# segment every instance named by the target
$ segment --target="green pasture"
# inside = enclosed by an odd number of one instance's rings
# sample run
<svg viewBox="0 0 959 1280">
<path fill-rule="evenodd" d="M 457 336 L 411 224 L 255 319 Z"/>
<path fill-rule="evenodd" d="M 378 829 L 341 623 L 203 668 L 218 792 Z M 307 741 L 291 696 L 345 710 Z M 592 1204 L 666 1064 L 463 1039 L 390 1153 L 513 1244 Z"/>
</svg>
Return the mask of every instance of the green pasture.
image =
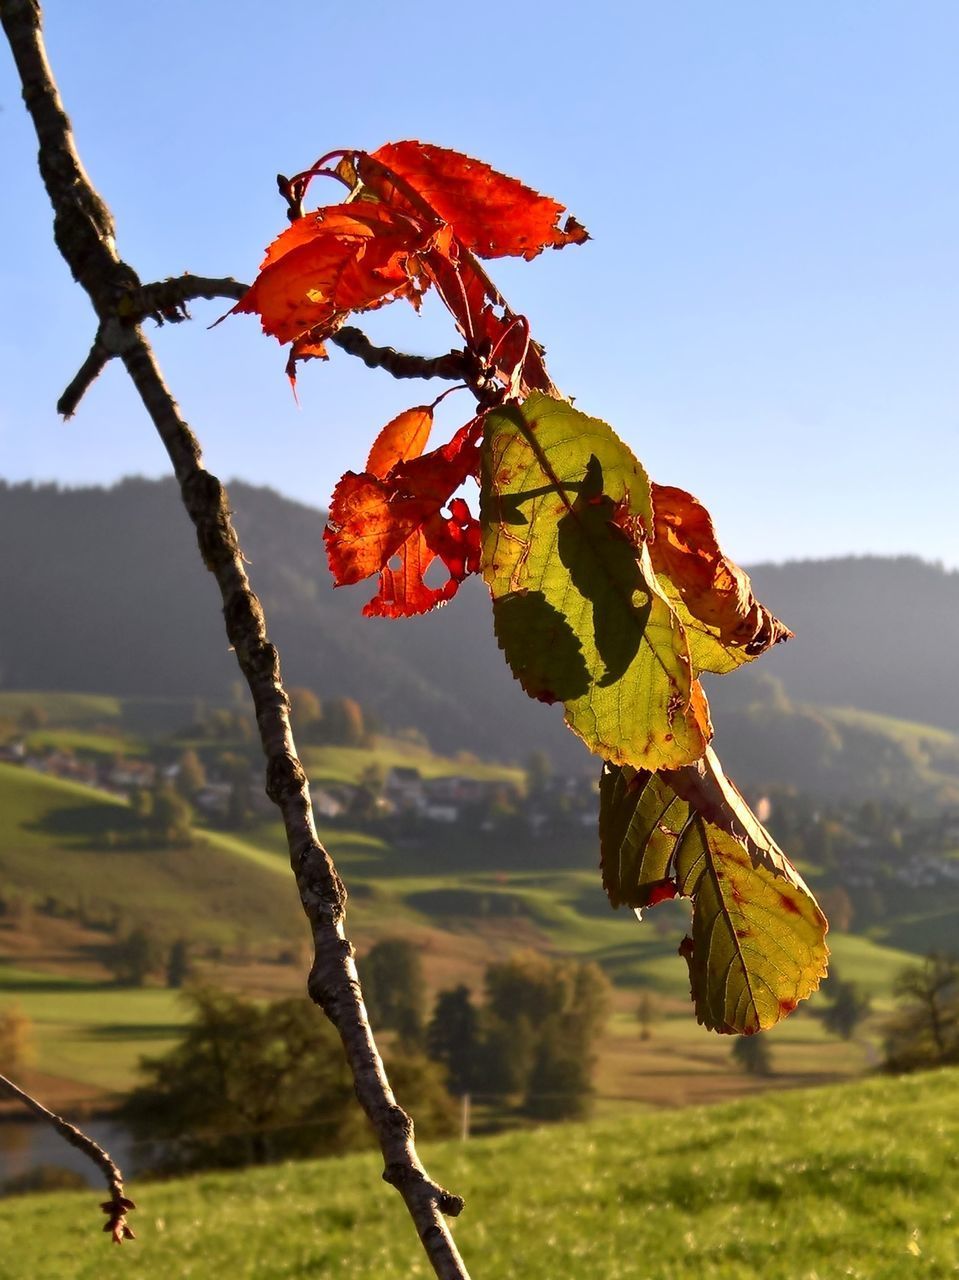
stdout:
<svg viewBox="0 0 959 1280">
<path fill-rule="evenodd" d="M 959 738 L 955 733 L 943 728 L 849 707 L 819 708 L 839 723 L 887 735 L 900 742 L 954 747 L 959 746 Z"/>
<path fill-rule="evenodd" d="M 607 1120 L 426 1147 L 423 1155 L 433 1176 L 466 1197 L 466 1210 L 454 1227 L 457 1243 L 477 1280 L 682 1280 L 693 1275 L 708 1280 L 900 1280 L 912 1276 L 938 1280 L 959 1272 L 956 1202 L 959 1191 L 959 1071 L 759 1097 L 723 1106 L 659 1113 L 629 1107 Z M 16 1198 L 0 1204 L 0 1280 L 161 1280 L 221 1276 L 252 1280 L 321 1276 L 334 1280 L 403 1280 L 431 1275 L 398 1196 L 380 1180 L 381 1162 L 372 1154 L 131 1187 L 138 1240 L 116 1250 L 101 1235 L 96 1192 Z"/>
<path fill-rule="evenodd" d="M 420 745 L 383 737 L 370 747 L 351 747 L 331 745 L 304 745 L 301 749 L 302 759 L 311 780 L 316 783 L 358 783 L 369 768 L 375 767 L 387 772 L 394 767 L 416 768 L 424 778 L 459 776 L 480 780 L 505 781 L 521 786 L 524 776 L 522 770 L 508 766 L 484 762 L 471 757 L 458 759 L 440 756 Z"/>
<path fill-rule="evenodd" d="M 231 945 L 238 937 L 274 941 L 288 937 L 299 908 L 289 875 L 270 854 L 214 833 L 198 832 L 192 844 L 184 847 L 144 847 L 134 841 L 139 828 L 126 802 L 81 785 L 0 763 L 0 844 L 4 888 L 38 903 L 53 895 L 63 909 L 83 909 L 107 916 L 115 907 L 129 925 L 143 925 L 169 940 L 182 936 L 198 942 Z"/>
<path fill-rule="evenodd" d="M 117 755 L 132 756 L 142 756 L 148 751 L 143 741 L 120 734 L 76 728 L 57 728 L 33 731 L 26 736 L 25 744 L 29 752 L 46 752 L 51 750 L 71 751 L 80 756 L 104 757 L 111 759 Z"/>
<path fill-rule="evenodd" d="M 39 709 L 47 721 L 52 724 L 79 728 L 118 720 L 122 713 L 122 700 L 114 696 L 42 691 L 0 692 L 0 718 L 16 720 L 28 709 Z"/>
</svg>

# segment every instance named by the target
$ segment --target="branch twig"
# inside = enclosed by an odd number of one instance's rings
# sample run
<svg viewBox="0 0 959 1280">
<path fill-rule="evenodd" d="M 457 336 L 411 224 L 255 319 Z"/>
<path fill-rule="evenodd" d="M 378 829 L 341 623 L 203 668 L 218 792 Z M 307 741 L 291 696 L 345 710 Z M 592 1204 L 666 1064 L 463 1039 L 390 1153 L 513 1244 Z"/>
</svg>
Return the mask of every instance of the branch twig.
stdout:
<svg viewBox="0 0 959 1280">
<path fill-rule="evenodd" d="M 115 1244 L 136 1236 L 126 1221 L 126 1214 L 136 1207 L 133 1201 L 125 1196 L 121 1171 L 106 1151 L 83 1131 L 68 1122 L 58 1114 L 51 1111 L 5 1076 L 0 1075 L 0 1091 L 5 1092 L 20 1102 L 29 1110 L 52 1126 L 64 1140 L 87 1156 L 103 1172 L 111 1198 L 101 1204 L 101 1209 L 108 1215 L 103 1231 L 109 1231 Z"/>
<path fill-rule="evenodd" d="M 473 375 L 473 370 L 465 352 L 453 349 L 445 355 L 429 358 L 398 352 L 394 348 L 376 346 L 358 327 L 344 326 L 331 336 L 330 341 L 349 354 L 359 358 L 368 368 L 382 368 L 398 379 L 424 378 L 440 378 L 456 382 L 469 382 Z"/>
<path fill-rule="evenodd" d="M 90 351 L 80 368 L 57 402 L 56 411 L 65 419 L 72 418 L 83 396 L 102 371 L 111 357 L 111 353 L 105 348 L 98 334 L 94 341 Z"/>
<path fill-rule="evenodd" d="M 119 318 L 141 288 L 136 274 L 116 253 L 112 217 L 83 170 L 43 47 L 39 0 L 0 0 L 0 18 L 11 46 L 40 143 L 40 169 L 54 209 L 55 240 L 74 275 L 92 299 L 105 349 L 121 358 L 167 450 L 187 510 L 195 526 L 201 556 L 219 584 L 227 633 L 251 692 L 266 761 L 267 793 L 281 811 L 297 888 L 313 934 L 314 960 L 308 983 L 310 995 L 337 1027 L 352 1071 L 357 1095 L 377 1134 L 385 1162 L 384 1178 L 400 1190 L 434 1271 L 441 1280 L 469 1280 L 443 1215 L 459 1213 L 463 1201 L 430 1180 L 415 1151 L 412 1122 L 395 1100 L 366 1017 L 351 945 L 344 932 L 346 892 L 331 858 L 317 838 L 306 775 L 296 753 L 276 649 L 268 639 L 262 608 L 248 581 L 225 490 L 219 480 L 202 466 L 200 447 L 162 379 L 151 348 L 138 324 Z"/>
</svg>

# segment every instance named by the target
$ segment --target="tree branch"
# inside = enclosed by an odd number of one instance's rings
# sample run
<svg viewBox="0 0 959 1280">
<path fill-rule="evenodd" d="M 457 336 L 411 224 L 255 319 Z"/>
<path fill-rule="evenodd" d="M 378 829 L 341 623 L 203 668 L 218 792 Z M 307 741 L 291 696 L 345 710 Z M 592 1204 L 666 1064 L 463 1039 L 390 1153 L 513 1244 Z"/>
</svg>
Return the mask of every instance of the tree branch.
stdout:
<svg viewBox="0 0 959 1280">
<path fill-rule="evenodd" d="M 73 416 L 83 396 L 105 367 L 111 357 L 111 353 L 104 347 L 98 334 L 94 341 L 90 351 L 80 368 L 57 402 L 56 410 L 65 420 Z"/>
<path fill-rule="evenodd" d="M 167 450 L 206 565 L 219 585 L 227 633 L 251 692 L 266 763 L 266 792 L 281 810 L 296 884 L 313 934 L 314 958 L 308 984 L 309 993 L 337 1027 L 352 1071 L 357 1095 L 377 1134 L 385 1162 L 384 1178 L 401 1192 L 434 1271 L 441 1280 L 469 1280 L 443 1215 L 459 1213 L 463 1201 L 430 1180 L 415 1151 L 412 1122 L 395 1100 L 366 1017 L 353 952 L 344 930 L 346 892 L 331 858 L 317 838 L 306 775 L 296 753 L 276 649 L 268 639 L 262 608 L 248 581 L 225 490 L 219 480 L 202 466 L 200 447 L 162 379 L 151 348 L 138 324 L 122 317 L 141 290 L 137 275 L 116 253 L 112 216 L 85 174 L 44 51 L 38 0 L 0 0 L 0 18 L 11 46 L 40 144 L 40 169 L 54 209 L 55 240 L 75 277 L 89 294 L 100 323 L 99 335 L 107 352 L 120 356 Z"/>
<path fill-rule="evenodd" d="M 125 1239 L 135 1239 L 135 1234 L 126 1221 L 126 1213 L 136 1208 L 134 1202 L 125 1196 L 121 1171 L 106 1151 L 84 1132 L 44 1106 L 9 1079 L 0 1074 L 0 1090 L 19 1101 L 29 1110 L 52 1126 L 66 1142 L 82 1152 L 103 1172 L 111 1198 L 100 1206 L 109 1218 L 102 1229 L 111 1232 L 113 1242 L 120 1243 Z"/>
<path fill-rule="evenodd" d="M 330 341 L 349 354 L 361 359 L 368 368 L 383 368 L 397 379 L 424 378 L 440 378 L 456 382 L 470 382 L 474 372 L 465 352 L 454 349 L 444 355 L 431 358 L 401 353 L 390 347 L 376 347 L 361 330 L 352 326 L 344 326 L 331 336 Z"/>
</svg>

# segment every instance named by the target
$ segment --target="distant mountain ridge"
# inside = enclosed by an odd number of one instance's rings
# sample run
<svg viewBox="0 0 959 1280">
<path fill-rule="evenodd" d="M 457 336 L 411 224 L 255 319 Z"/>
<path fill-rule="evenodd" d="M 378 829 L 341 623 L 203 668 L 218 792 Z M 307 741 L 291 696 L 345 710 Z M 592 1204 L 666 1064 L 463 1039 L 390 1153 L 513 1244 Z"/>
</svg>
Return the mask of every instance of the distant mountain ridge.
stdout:
<svg viewBox="0 0 959 1280">
<path fill-rule="evenodd" d="M 0 538 L 7 553 L 0 558 L 0 687 L 141 695 L 227 696 L 239 676 L 223 632 L 216 587 L 202 567 L 173 481 L 130 479 L 108 489 L 0 484 Z M 228 486 L 240 538 L 289 684 L 355 696 L 391 727 L 418 726 L 440 751 L 464 749 L 500 759 L 521 759 L 536 746 L 545 746 L 567 767 L 590 767 L 587 753 L 562 725 L 560 712 L 525 699 L 496 648 L 486 590 L 476 579 L 467 583 L 451 605 L 425 618 L 393 623 L 362 618 L 360 609 L 372 586 L 333 590 L 325 563 L 322 513 L 267 490 L 236 481 Z M 949 659 L 959 650 L 959 574 L 912 558 L 863 557 L 757 566 L 750 571 L 759 595 L 798 635 L 747 670 L 709 684 L 721 739 L 728 710 L 783 700 L 846 707 L 959 731 L 959 686 L 950 677 Z"/>
</svg>

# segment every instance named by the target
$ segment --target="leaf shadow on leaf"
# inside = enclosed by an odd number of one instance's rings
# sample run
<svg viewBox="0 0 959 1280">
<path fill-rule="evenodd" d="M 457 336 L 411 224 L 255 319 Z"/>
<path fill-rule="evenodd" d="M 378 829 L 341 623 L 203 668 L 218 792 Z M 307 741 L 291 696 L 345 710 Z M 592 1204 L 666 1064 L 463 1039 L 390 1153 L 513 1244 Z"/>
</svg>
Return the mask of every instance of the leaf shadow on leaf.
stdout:
<svg viewBox="0 0 959 1280">
<path fill-rule="evenodd" d="M 580 485 L 560 486 L 549 484 L 537 488 L 529 489 L 516 493 L 494 493 L 489 496 L 490 510 L 490 518 L 494 523 L 502 525 L 529 526 L 530 518 L 520 509 L 523 505 L 538 497 L 548 496 L 556 493 L 558 488 L 562 491 L 578 492 Z"/>
<path fill-rule="evenodd" d="M 576 588 L 592 607 L 595 645 L 607 670 L 596 683 L 600 688 L 615 684 L 626 672 L 638 653 L 651 608 L 651 600 L 633 548 L 612 522 L 614 503 L 603 491 L 604 477 L 601 463 L 594 453 L 590 458 L 583 481 L 577 487 L 579 491 L 569 511 L 557 524 L 558 554 Z M 646 593 L 646 604 L 636 606 L 633 597 L 636 590 Z"/>
<path fill-rule="evenodd" d="M 511 664 L 514 672 L 528 695 L 546 703 L 570 700 L 584 695 L 590 687 L 590 676 L 578 640 L 563 615 L 548 602 L 541 591 L 527 591 L 507 594 L 493 602 L 494 628 L 498 637 L 513 636 Z M 523 661 L 523 654 L 529 654 L 529 664 Z M 515 637 L 523 637 L 518 645 Z"/>
</svg>

